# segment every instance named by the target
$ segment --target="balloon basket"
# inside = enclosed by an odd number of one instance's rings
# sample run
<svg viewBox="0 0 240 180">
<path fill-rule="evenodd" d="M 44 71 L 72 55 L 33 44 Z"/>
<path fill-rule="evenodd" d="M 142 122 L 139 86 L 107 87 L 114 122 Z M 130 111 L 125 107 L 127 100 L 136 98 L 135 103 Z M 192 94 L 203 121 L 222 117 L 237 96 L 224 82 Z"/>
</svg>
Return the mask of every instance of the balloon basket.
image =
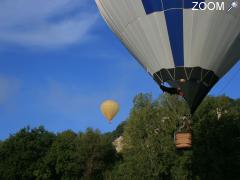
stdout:
<svg viewBox="0 0 240 180">
<path fill-rule="evenodd" d="M 175 143 L 176 149 L 188 149 L 192 147 L 192 133 L 190 132 L 176 132 L 175 135 Z"/>
</svg>

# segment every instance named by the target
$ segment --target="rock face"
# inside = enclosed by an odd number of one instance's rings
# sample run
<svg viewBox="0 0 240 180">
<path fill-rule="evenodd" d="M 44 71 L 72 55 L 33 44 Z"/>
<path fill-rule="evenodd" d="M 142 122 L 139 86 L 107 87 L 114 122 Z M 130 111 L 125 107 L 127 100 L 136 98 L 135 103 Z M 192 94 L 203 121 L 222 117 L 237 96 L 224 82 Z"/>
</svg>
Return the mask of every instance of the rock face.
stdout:
<svg viewBox="0 0 240 180">
<path fill-rule="evenodd" d="M 115 146 L 117 152 L 120 153 L 122 151 L 123 147 L 123 136 L 121 136 L 119 137 L 113 141 L 113 145 Z"/>
</svg>

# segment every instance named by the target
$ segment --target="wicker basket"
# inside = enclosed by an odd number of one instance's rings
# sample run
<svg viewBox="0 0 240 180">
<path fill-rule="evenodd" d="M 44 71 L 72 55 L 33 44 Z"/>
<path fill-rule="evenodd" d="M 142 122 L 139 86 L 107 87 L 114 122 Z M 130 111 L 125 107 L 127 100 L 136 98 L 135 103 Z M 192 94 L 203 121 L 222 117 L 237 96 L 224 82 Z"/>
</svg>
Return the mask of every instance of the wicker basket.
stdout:
<svg viewBox="0 0 240 180">
<path fill-rule="evenodd" d="M 182 149 L 191 148 L 192 146 L 192 133 L 190 132 L 177 132 L 175 135 L 175 140 L 176 148 L 178 149 Z"/>
</svg>

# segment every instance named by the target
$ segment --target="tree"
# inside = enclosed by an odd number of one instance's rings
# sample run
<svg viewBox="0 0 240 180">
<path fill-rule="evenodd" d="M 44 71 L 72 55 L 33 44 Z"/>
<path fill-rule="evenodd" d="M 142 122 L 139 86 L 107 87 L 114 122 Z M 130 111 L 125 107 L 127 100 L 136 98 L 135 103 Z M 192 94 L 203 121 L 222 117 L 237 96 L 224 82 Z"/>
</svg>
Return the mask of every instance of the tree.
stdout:
<svg viewBox="0 0 240 180">
<path fill-rule="evenodd" d="M 49 149 L 51 145 L 55 138 L 54 134 L 48 132 L 42 127 L 31 129 L 29 127 L 21 129 L 18 133 L 14 134 L 16 135 L 11 135 L 8 139 L 3 142 L 0 147 L 0 179 L 35 179 L 35 174 L 38 168 Z"/>
<path fill-rule="evenodd" d="M 240 175 L 239 169 L 240 167 L 240 121 L 239 100 L 234 100 L 224 96 L 218 97 L 210 97 L 206 98 L 202 104 L 194 117 L 194 122 L 193 127 L 194 131 L 193 148 L 193 173 L 201 179 L 205 180 L 212 179 L 224 180 L 227 179 L 235 180 L 239 179 Z M 220 108 L 221 114 L 220 119 L 217 113 Z"/>
<path fill-rule="evenodd" d="M 85 179 L 89 179 L 93 180 L 94 179 L 98 180 L 99 179 L 103 179 L 106 171 L 110 171 L 113 167 L 117 159 L 116 152 L 109 137 L 101 134 L 98 130 L 96 131 L 91 130 L 93 129 L 87 129 L 86 133 L 81 133 L 78 138 L 78 142 L 77 153 L 78 151 L 79 158 L 84 165 L 84 169 L 83 178 Z"/>
<path fill-rule="evenodd" d="M 28 128 L 24 128 L 4 141 L 0 141 L 0 179 L 48 179 L 99 180 L 103 179 L 110 180 L 123 180 L 127 179 L 136 180 L 206 180 L 214 179 L 223 180 L 227 179 L 238 180 L 240 176 L 240 99 L 235 100 L 224 96 L 215 97 L 209 96 L 203 102 L 192 118 L 193 142 L 193 147 L 189 150 L 176 150 L 174 142 L 174 132 L 177 130 L 182 117 L 189 113 L 188 107 L 182 98 L 167 95 L 161 96 L 156 100 L 153 100 L 151 94 L 140 94 L 134 98 L 133 107 L 127 120 L 118 126 L 115 131 L 103 134 L 98 130 L 88 129 L 84 132 L 76 133 L 70 130 L 59 133 L 56 135 L 47 131 L 42 127 L 32 129 Z M 123 151 L 117 154 L 112 143 L 114 139 L 121 135 L 123 136 Z"/>
<path fill-rule="evenodd" d="M 49 152 L 45 158 L 38 179 L 75 179 L 103 179 L 105 171 L 110 170 L 114 164 L 116 160 L 116 153 L 110 138 L 106 135 L 102 135 L 98 130 L 87 129 L 86 133 L 81 133 L 77 134 L 69 130 L 59 134 L 58 135 Z"/>
<path fill-rule="evenodd" d="M 165 179 L 163 180 L 172 179 L 181 179 L 181 176 L 188 178 L 192 173 L 184 166 L 190 166 L 191 160 L 188 154 L 177 154 L 174 143 L 174 132 L 179 120 L 177 114 L 183 114 L 187 113 L 186 106 L 182 100 L 179 101 L 176 96 L 170 97 L 160 98 L 156 101 L 152 101 L 152 98 L 150 94 L 140 94 L 134 98 L 134 106 L 130 114 L 127 125 L 125 127 L 124 136 L 124 140 L 123 161 L 118 165 L 117 170 L 115 169 L 112 179 Z M 182 168 L 176 163 L 177 161 L 182 163 Z M 177 174 L 171 169 L 179 170 Z M 172 112 L 173 107 L 175 112 Z"/>
<path fill-rule="evenodd" d="M 49 150 L 49 151 L 44 160 L 39 173 L 38 174 L 38 179 L 80 179 L 77 177 L 81 177 L 83 173 L 83 166 L 77 157 L 77 151 L 76 153 L 77 144 L 76 140 L 78 135 L 70 130 L 68 130 L 58 134 L 57 135 L 56 139 Z"/>
</svg>

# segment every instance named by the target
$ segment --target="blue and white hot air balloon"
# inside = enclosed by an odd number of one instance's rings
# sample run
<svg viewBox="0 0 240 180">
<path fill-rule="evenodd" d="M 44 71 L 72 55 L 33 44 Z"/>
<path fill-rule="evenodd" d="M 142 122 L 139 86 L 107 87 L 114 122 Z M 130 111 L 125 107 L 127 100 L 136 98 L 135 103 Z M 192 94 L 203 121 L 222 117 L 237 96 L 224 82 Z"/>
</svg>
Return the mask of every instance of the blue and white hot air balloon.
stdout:
<svg viewBox="0 0 240 180">
<path fill-rule="evenodd" d="M 176 88 L 181 87 L 185 99 L 189 105 L 192 113 L 193 113 L 206 95 L 215 84 L 240 58 L 240 8 L 234 7 L 228 10 L 231 6 L 232 1 L 226 0 L 217 1 L 215 0 L 207 1 L 201 0 L 95 0 L 101 14 L 111 29 L 120 39 L 138 61 L 152 76 L 155 81 L 160 85 L 165 82 Z M 192 2 L 198 2 L 197 10 L 191 9 L 196 5 Z M 217 3 L 223 6 L 213 9 L 214 4 L 217 7 Z M 184 79 L 185 83 L 180 82 Z"/>
</svg>

